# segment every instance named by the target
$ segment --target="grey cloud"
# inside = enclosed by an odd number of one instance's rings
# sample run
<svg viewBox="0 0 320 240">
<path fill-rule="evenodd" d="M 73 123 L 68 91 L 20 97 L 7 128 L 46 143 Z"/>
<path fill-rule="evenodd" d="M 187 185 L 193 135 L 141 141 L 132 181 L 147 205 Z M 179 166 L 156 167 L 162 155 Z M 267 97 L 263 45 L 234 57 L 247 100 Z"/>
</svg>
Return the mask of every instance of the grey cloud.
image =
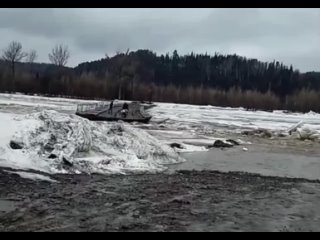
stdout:
<svg viewBox="0 0 320 240">
<path fill-rule="evenodd" d="M 314 70 L 320 70 L 319 64 L 320 60 L 320 9 L 314 9 L 0 9 L 0 30 L 29 39 L 28 46 L 36 48 L 41 45 L 40 41 L 46 40 L 46 46 L 49 41 L 54 45 L 59 42 L 67 42 L 75 53 L 76 58 L 72 59 L 72 66 L 89 59 L 85 57 L 96 58 L 102 57 L 105 53 L 113 53 L 118 50 L 146 48 L 162 53 L 176 49 L 181 53 L 204 51 L 211 53 L 218 52 L 229 54 L 237 53 L 249 57 L 253 57 L 263 60 L 278 59 L 287 64 L 292 64 L 303 71 Z M 42 61 L 47 61 L 45 57 L 50 49 L 37 49 L 43 56 Z M 0 49 L 8 43 L 0 39 Z M 23 39 L 11 39 L 20 40 L 23 44 Z"/>
</svg>

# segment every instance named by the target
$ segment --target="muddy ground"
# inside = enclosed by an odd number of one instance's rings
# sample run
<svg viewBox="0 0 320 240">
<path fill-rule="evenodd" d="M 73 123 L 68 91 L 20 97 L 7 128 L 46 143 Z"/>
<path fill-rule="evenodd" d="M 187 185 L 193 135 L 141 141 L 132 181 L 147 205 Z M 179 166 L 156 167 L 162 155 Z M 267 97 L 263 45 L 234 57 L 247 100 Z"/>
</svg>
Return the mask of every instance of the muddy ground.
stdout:
<svg viewBox="0 0 320 240">
<path fill-rule="evenodd" d="M 0 169 L 0 231 L 318 231 L 320 226 L 320 182 L 300 179 L 294 179 L 274 177 L 266 177 L 244 173 L 223 173 L 215 171 L 182 171 L 171 174 L 118 176 L 88 175 L 58 175 L 52 176 L 58 183 L 28 180 Z"/>
</svg>

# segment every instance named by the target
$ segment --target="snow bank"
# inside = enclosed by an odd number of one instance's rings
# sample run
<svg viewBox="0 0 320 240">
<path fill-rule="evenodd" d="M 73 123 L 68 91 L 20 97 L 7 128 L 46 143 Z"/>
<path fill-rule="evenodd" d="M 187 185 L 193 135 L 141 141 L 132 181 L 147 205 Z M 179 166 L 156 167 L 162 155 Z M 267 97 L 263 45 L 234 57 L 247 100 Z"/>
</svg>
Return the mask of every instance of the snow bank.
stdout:
<svg viewBox="0 0 320 240">
<path fill-rule="evenodd" d="M 172 164 L 184 161 L 175 151 L 168 146 L 160 143 L 157 139 L 140 129 L 136 129 L 124 123 L 104 123 L 92 122 L 74 115 L 63 114 L 55 111 L 42 111 L 42 112 L 14 118 L 14 124 L 15 132 L 9 140 L 8 138 L 5 146 L 0 145 L 0 165 L 10 167 L 21 169 L 33 169 L 49 173 L 117 173 L 140 172 L 157 172 L 166 169 L 165 164 Z M 22 149 L 11 149 L 9 144 L 10 140 L 21 146 Z"/>
</svg>

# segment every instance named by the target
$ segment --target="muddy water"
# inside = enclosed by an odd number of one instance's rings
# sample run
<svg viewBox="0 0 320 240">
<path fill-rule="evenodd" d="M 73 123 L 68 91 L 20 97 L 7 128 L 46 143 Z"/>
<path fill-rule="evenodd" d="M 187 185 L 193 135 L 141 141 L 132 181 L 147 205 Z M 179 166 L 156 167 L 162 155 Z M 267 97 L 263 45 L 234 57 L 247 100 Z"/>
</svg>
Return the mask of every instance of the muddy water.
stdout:
<svg viewBox="0 0 320 240">
<path fill-rule="evenodd" d="M 1 200 L 0 198 L 0 213 L 5 213 L 10 212 L 16 209 L 16 203 L 12 201 L 6 200 Z"/>
<path fill-rule="evenodd" d="M 246 147 L 249 151 L 244 151 L 242 146 L 237 147 L 230 149 L 213 149 L 207 152 L 184 153 L 183 157 L 188 160 L 184 163 L 172 166 L 171 170 L 217 170 L 226 172 L 233 171 L 237 171 L 261 174 L 267 176 L 273 176 L 310 179 L 311 180 L 320 179 L 320 154 L 316 152 L 304 151 L 300 151 L 288 148 L 272 147 L 261 144 L 254 144 Z"/>
</svg>

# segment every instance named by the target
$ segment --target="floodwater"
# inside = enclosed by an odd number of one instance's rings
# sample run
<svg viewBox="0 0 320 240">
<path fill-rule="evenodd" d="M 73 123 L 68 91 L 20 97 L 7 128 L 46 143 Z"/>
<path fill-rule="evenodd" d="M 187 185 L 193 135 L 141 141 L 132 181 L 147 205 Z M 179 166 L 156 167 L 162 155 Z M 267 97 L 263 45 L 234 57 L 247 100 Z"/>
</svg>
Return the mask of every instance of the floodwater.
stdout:
<svg viewBox="0 0 320 240">
<path fill-rule="evenodd" d="M 320 154 L 316 152 L 308 152 L 308 150 L 303 152 L 288 148 L 272 147 L 262 144 L 253 144 L 249 146 L 245 146 L 248 150 L 247 151 L 243 150 L 243 146 L 239 146 L 229 149 L 213 149 L 207 152 L 202 152 L 184 153 L 183 156 L 187 161 L 181 164 L 171 166 L 171 170 L 196 170 L 200 171 L 205 170 L 217 170 L 225 172 L 234 171 L 254 173 L 268 176 L 272 176 L 296 178 L 303 178 L 313 180 L 320 180 Z"/>
</svg>

